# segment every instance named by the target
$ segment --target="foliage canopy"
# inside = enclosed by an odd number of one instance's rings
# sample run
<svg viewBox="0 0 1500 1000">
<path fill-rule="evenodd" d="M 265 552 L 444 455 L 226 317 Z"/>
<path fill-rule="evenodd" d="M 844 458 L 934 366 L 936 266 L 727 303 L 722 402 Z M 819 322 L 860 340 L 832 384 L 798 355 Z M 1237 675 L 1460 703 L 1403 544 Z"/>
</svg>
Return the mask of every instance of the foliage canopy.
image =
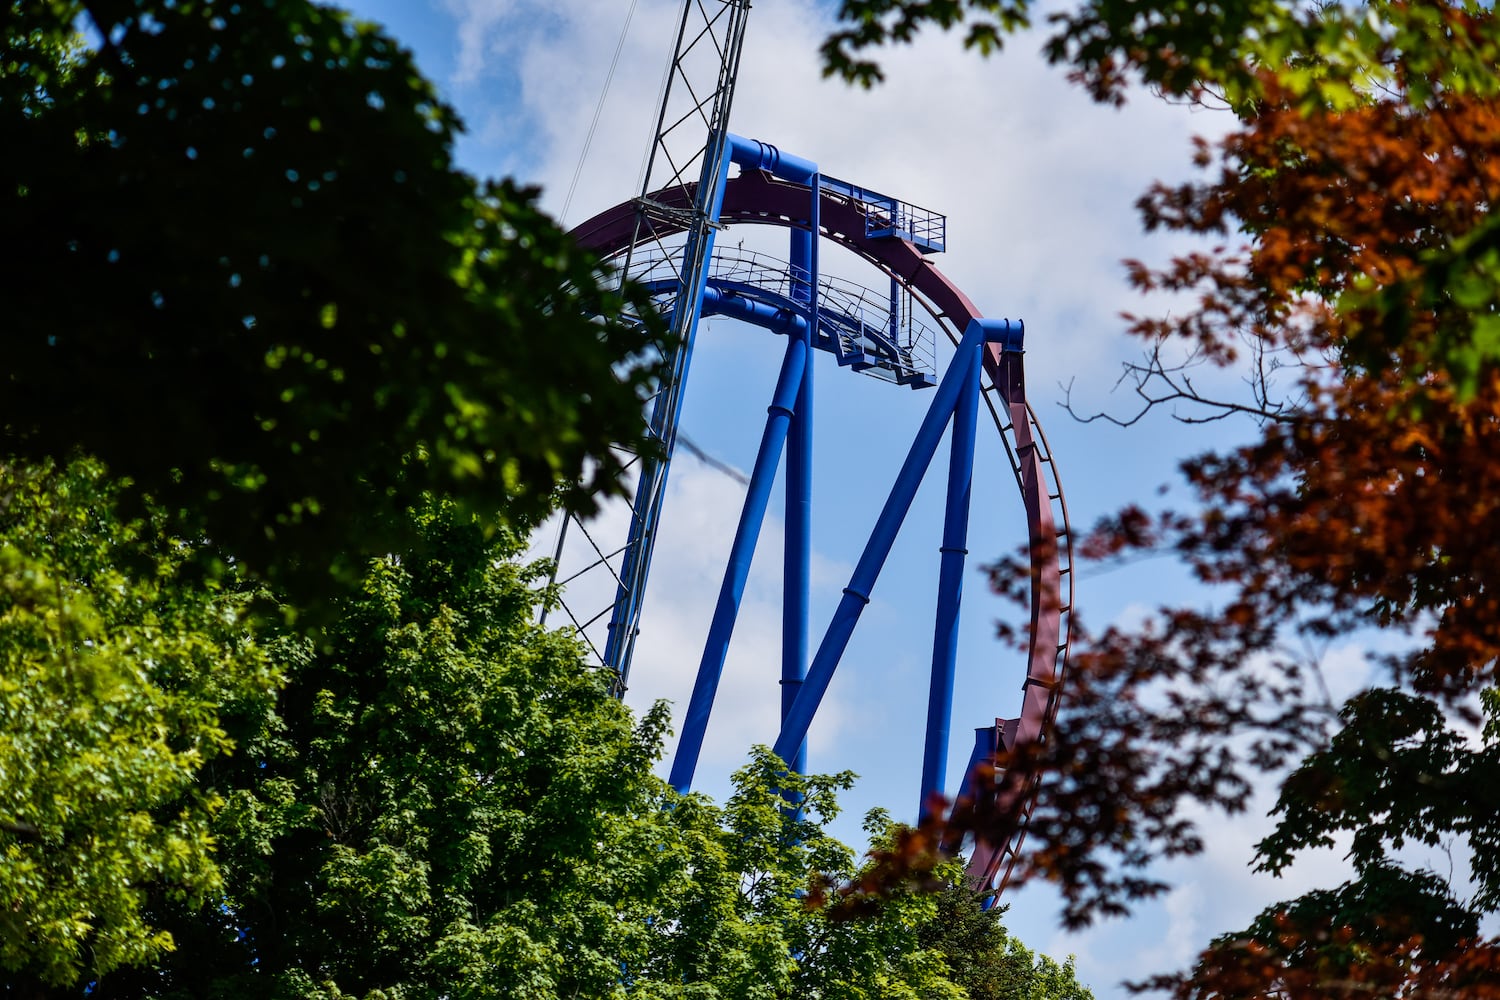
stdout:
<svg viewBox="0 0 1500 1000">
<path fill-rule="evenodd" d="M 966 890 L 899 892 L 874 919 L 848 921 L 806 892 L 820 872 L 845 881 L 862 877 L 852 851 L 825 832 L 853 775 L 797 776 L 764 750 L 735 776 L 736 793 L 720 808 L 700 795 L 681 797 L 651 771 L 661 751 L 664 707 L 636 722 L 569 637 L 534 625 L 539 566 L 522 566 L 513 534 L 489 534 L 451 502 L 431 502 L 415 520 L 423 542 L 411 552 L 375 560 L 319 644 L 259 621 L 255 645 L 220 592 L 175 589 L 168 558 L 154 587 L 121 580 L 110 545 L 137 545 L 136 529 L 116 523 L 107 484 L 87 464 L 66 474 L 28 477 L 32 516 L 52 519 L 45 531 L 18 516 L 16 537 L 56 541 L 78 578 L 65 595 L 103 593 L 109 642 L 60 637 L 51 660 L 21 641 L 41 628 L 25 608 L 0 617 L 0 637 L 23 669 L 1 705 L 12 741 L 0 744 L 0 768 L 40 777 L 5 790 L 7 867 L 0 876 L 9 922 L 0 926 L 0 987 L 24 997 L 177 998 L 552 998 L 560 996 L 684 998 L 911 998 L 1019 996 L 1091 1000 L 1070 967 L 1026 952 Z M 38 703 L 49 678 L 78 679 L 55 659 L 73 656 L 124 679 L 70 705 Z M 76 724 L 54 747 L 29 735 Z M 112 727 L 91 743 L 81 736 L 103 715 Z M 129 655 L 149 640 L 150 676 Z M 888 820 L 873 814 L 866 829 L 888 837 Z M 167 626 L 170 637 L 132 622 Z"/>
<path fill-rule="evenodd" d="M 184 546 L 114 512 L 117 490 L 93 462 L 28 467 L 9 460 L 0 465 L 0 936 L 0 969 L 28 969 L 35 980 L 57 986 L 159 959 L 173 944 L 152 920 L 147 897 L 158 893 L 182 905 L 206 906 L 223 888 L 210 824 L 222 798 L 200 780 L 203 770 L 232 749 L 219 712 L 262 709 L 269 704 L 279 675 L 266 653 L 237 623 L 242 599 L 183 579 Z"/>
<path fill-rule="evenodd" d="M 536 206 L 536 192 L 509 181 L 481 184 L 452 165 L 451 144 L 460 122 L 413 66 L 409 53 L 375 28 L 308 1 L 9 0 L 0 37 L 0 147 L 14 152 L 0 166 L 0 241 L 15 249 L 0 275 L 8 335 L 0 377 L 0 434 L 11 455 L 63 460 L 79 447 L 216 543 L 218 554 L 301 594 L 325 594 L 329 571 L 355 580 L 369 556 L 401 549 L 412 540 L 403 512 L 428 490 L 518 523 L 543 511 L 566 483 L 571 504 L 617 488 L 621 465 L 610 445 L 638 443 L 642 401 L 654 371 L 642 352 L 660 329 L 630 288 L 623 291 Z M 637 306 L 647 325 L 626 319 Z"/>
</svg>

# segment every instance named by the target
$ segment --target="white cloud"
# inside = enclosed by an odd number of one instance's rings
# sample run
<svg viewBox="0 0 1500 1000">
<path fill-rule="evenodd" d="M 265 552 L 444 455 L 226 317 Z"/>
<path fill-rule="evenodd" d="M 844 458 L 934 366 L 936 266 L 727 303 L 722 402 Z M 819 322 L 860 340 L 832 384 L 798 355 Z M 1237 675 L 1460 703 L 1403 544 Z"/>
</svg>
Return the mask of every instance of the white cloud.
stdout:
<svg viewBox="0 0 1500 1000">
<path fill-rule="evenodd" d="M 528 6 L 523 0 L 441 0 L 443 6 L 457 21 L 458 54 L 454 82 L 460 84 L 472 83 L 478 80 L 486 69 L 502 51 L 494 30 L 508 19 L 515 17 Z"/>
</svg>

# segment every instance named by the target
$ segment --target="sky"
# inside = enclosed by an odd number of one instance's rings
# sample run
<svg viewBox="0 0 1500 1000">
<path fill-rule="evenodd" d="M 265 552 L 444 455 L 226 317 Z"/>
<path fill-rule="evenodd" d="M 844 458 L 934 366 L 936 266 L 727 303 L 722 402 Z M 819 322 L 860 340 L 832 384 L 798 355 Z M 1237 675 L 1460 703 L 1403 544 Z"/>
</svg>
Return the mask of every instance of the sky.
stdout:
<svg viewBox="0 0 1500 1000">
<path fill-rule="evenodd" d="M 816 48 L 832 28 L 830 4 L 805 0 L 758 0 L 751 10 L 731 129 L 817 162 L 825 172 L 947 214 L 948 241 L 936 264 L 988 315 L 1025 319 L 1028 390 L 1057 462 L 1075 530 L 1126 503 L 1158 504 L 1185 497 L 1174 470 L 1183 457 L 1248 436 L 1246 425 L 1187 426 L 1158 411 L 1129 428 L 1073 419 L 1068 410 L 1130 414 L 1134 398 L 1119 382 L 1122 363 L 1140 356 L 1119 314 L 1174 306 L 1144 301 L 1126 285 L 1124 258 L 1164 261 L 1182 241 L 1144 233 L 1133 204 L 1153 181 L 1188 178 L 1193 135 L 1215 136 L 1233 125 L 1226 115 L 1135 94 L 1122 110 L 1097 106 L 1038 55 L 1039 36 L 1019 35 L 987 61 L 938 32 L 880 55 L 888 80 L 870 92 L 821 78 Z M 387 25 L 468 124 L 458 149 L 460 164 L 480 177 L 510 175 L 543 188 L 543 205 L 570 226 L 637 194 L 680 0 L 354 0 L 355 14 Z M 914 819 L 931 646 L 946 447 L 942 448 L 808 738 L 811 769 L 860 773 L 835 832 L 859 844 L 859 817 L 872 806 Z M 1033 948 L 1077 959 L 1079 975 L 1102 1000 L 1125 997 L 1119 981 L 1180 968 L 1216 933 L 1241 928 L 1263 907 L 1317 885 L 1336 885 L 1346 871 L 1337 849 L 1299 863 L 1279 882 L 1250 872 L 1254 843 L 1269 830 L 1267 790 L 1244 817 L 1204 816 L 1205 854 L 1156 871 L 1176 887 L 1129 917 L 1070 934 L 1057 928 L 1058 899 L 1043 885 L 1008 894 L 1006 924 Z M 813 644 L 838 597 L 926 405 L 927 394 L 861 377 L 818 354 Z M 744 490 L 739 480 L 683 455 L 675 461 L 627 700 L 638 708 L 658 698 L 686 703 Z M 993 640 L 993 622 L 1008 611 L 986 593 L 979 566 L 1025 541 L 1025 516 L 998 438 L 982 428 L 953 727 L 950 788 L 968 754 L 972 729 L 1017 712 L 1024 664 Z M 780 498 L 772 504 L 694 787 L 721 796 L 751 743 L 773 743 L 778 728 Z M 683 432 L 722 463 L 746 471 L 753 460 L 781 353 L 779 340 L 764 331 L 714 319 L 703 328 L 686 389 Z M 1091 625 L 1136 620 L 1158 603 L 1197 598 L 1180 569 L 1165 561 L 1082 573 L 1076 601 Z M 1356 689 L 1370 676 L 1365 652 L 1353 645 L 1331 649 L 1327 664 L 1335 691 Z M 880 276 L 848 266 L 842 276 L 879 288 Z M 737 226 L 720 243 L 769 238 Z M 601 109 L 601 93 L 617 47 L 620 59 Z M 1204 382 L 1232 383 L 1236 375 L 1203 373 Z M 596 109 L 599 125 L 579 165 Z"/>
</svg>

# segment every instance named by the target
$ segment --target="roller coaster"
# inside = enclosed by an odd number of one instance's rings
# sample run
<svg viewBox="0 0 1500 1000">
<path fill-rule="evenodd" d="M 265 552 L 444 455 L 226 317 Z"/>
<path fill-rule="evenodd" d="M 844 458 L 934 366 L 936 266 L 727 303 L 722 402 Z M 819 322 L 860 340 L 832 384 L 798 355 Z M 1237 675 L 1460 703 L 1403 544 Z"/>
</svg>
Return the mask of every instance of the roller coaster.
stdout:
<svg viewBox="0 0 1500 1000">
<path fill-rule="evenodd" d="M 648 408 L 648 433 L 656 447 L 630 459 L 635 480 L 625 538 L 608 538 L 602 522 L 565 521 L 555 555 L 565 614 L 623 695 L 629 680 L 656 539 L 667 516 L 666 486 L 679 436 L 683 397 L 701 321 L 717 315 L 785 337 L 779 371 L 671 769 L 669 781 L 681 791 L 691 788 L 778 468 L 785 456 L 785 520 L 782 585 L 781 725 L 773 749 L 798 772 L 806 768 L 806 736 L 905 519 L 946 433 L 950 444 L 919 801 L 925 810 L 948 794 L 974 795 L 973 770 L 1002 750 L 1047 739 L 1068 657 L 1074 576 L 1067 510 L 1053 457 L 1025 392 L 1023 322 L 987 317 L 932 261 L 946 246 L 946 216 L 823 173 L 815 162 L 728 131 L 749 0 L 685 0 L 641 192 L 575 227 L 575 238 L 650 292 L 672 332 L 660 348 L 666 374 Z M 907 389 L 931 392 L 925 414 L 819 643 L 810 645 L 814 372 L 819 351 L 839 366 Z M 1029 643 L 1019 704 L 979 730 L 958 790 L 950 793 L 946 776 L 975 463 L 1003 461 L 1013 471 L 1029 538 L 1031 578 Z M 970 878 L 994 899 L 1011 876 L 1036 790 L 1028 788 L 1018 824 L 999 843 L 977 842 L 971 850 Z M 720 231 L 745 225 L 786 231 L 787 256 L 717 246 Z M 823 249 L 839 246 L 874 277 L 875 287 L 823 272 Z M 578 595 L 602 590 L 577 585 L 591 576 L 607 579 L 603 607 L 580 607 Z M 981 403 L 997 433 L 981 450 L 978 426 Z M 1010 669 L 998 644 L 992 669 Z M 953 345 L 941 370 L 938 344 Z"/>
</svg>

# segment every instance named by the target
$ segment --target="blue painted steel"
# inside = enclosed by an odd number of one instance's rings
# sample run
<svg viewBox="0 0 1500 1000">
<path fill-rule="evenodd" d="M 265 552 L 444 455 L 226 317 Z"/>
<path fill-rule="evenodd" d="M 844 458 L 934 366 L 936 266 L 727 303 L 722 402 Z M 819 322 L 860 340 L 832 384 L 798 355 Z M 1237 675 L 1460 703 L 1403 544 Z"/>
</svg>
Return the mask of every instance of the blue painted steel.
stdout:
<svg viewBox="0 0 1500 1000">
<path fill-rule="evenodd" d="M 994 761 L 1000 748 L 1000 719 L 996 725 L 976 728 L 974 748 L 964 772 L 957 799 L 972 798 L 974 794 L 973 779 L 976 768 L 982 763 Z M 999 894 L 988 892 L 981 901 L 981 908 L 987 911 L 995 905 Z"/>
<path fill-rule="evenodd" d="M 730 158 L 733 162 L 747 169 L 765 170 L 780 178 L 811 186 L 815 197 L 819 189 L 815 179 L 818 175 L 817 165 L 805 159 L 783 152 L 773 145 L 749 139 L 731 133 L 727 136 Z"/>
<path fill-rule="evenodd" d="M 668 781 L 684 794 L 690 787 L 745 586 L 787 431 L 808 359 L 807 339 L 803 336 L 789 337 L 781 368 L 731 550 L 696 680 L 682 723 L 682 735 Z"/>
<path fill-rule="evenodd" d="M 806 675 L 809 649 L 812 455 L 813 364 L 805 367 L 796 406 L 787 454 L 787 468 L 784 558 L 782 669 L 781 682 L 781 718 L 785 720 L 800 691 Z M 787 764 L 794 773 L 805 774 L 807 765 L 805 745 Z"/>
<path fill-rule="evenodd" d="M 1019 320 L 1013 323 L 1008 320 L 998 322 L 982 320 L 985 324 L 994 324 L 986 329 L 986 343 L 999 346 L 1003 353 L 1024 353 L 1024 322 Z"/>
<path fill-rule="evenodd" d="M 729 312 L 730 308 L 752 309 L 757 307 L 732 303 L 735 296 L 758 303 L 771 312 L 753 318 L 734 314 L 778 333 L 785 333 L 787 325 L 801 322 L 793 317 L 817 317 L 811 347 L 834 354 L 839 364 L 857 371 L 880 370 L 891 374 L 882 378 L 917 389 L 930 388 L 935 382 L 912 351 L 901 344 L 900 292 L 891 294 L 891 312 L 875 326 L 859 311 L 847 312 L 829 303 L 829 289 L 821 289 L 816 303 L 800 297 L 810 286 L 807 268 L 789 263 L 787 272 L 770 281 L 770 270 L 756 276 L 734 277 L 710 274 L 701 311 L 704 317 Z M 677 279 L 659 279 L 642 283 L 655 298 L 676 293 Z M 842 281 L 843 302 L 848 305 L 850 284 Z M 803 230 L 793 230 L 794 237 L 805 238 Z"/>
<path fill-rule="evenodd" d="M 863 199 L 894 226 L 904 222 L 905 203 L 837 181 L 826 183 L 813 163 L 760 142 L 726 133 L 709 139 L 717 172 L 704 171 L 706 225 L 690 233 L 683 257 L 695 265 L 682 273 L 673 310 L 673 328 L 683 330 L 684 345 L 676 357 L 685 373 L 699 317 L 720 313 L 790 336 L 695 685 L 683 722 L 683 733 L 669 781 L 684 792 L 691 784 L 781 452 L 786 447 L 788 468 L 782 650 L 782 728 L 775 751 L 796 770 L 805 771 L 806 733 L 950 418 L 954 425 L 923 779 L 923 798 L 943 788 L 943 765 L 947 745 L 972 472 L 981 351 L 985 342 L 1019 346 L 1020 326 L 1004 321 L 972 321 L 938 390 L 811 666 L 807 666 L 810 557 L 812 349 L 819 344 L 818 254 L 819 198 L 825 188 Z M 758 299 L 707 280 L 714 234 L 730 162 L 810 187 L 809 229 L 792 234 L 791 308 Z M 661 496 L 682 401 L 679 392 L 653 409 L 652 429 L 660 428 L 667 454 L 644 474 L 636 508 L 649 514 L 638 529 L 645 545 L 632 545 L 628 553 L 649 559 L 660 503 L 641 504 L 647 486 Z M 623 583 L 610 629 L 606 663 L 623 641 L 616 623 L 636 620 L 637 610 L 620 615 L 620 603 L 640 601 Z M 891 330 L 866 333 L 876 344 L 888 333 L 892 352 L 899 342 L 898 285 L 893 279 Z M 631 579 L 629 558 L 622 578 Z"/>
<path fill-rule="evenodd" d="M 820 178 L 820 188 L 841 198 L 855 202 L 862 207 L 865 220 L 865 234 L 871 238 L 892 237 L 908 239 L 923 252 L 940 252 L 945 249 L 946 229 L 946 218 L 943 214 L 928 210 L 855 184 L 825 175 Z"/>
<path fill-rule="evenodd" d="M 811 533 L 811 498 L 813 463 L 813 410 L 815 366 L 810 362 L 805 366 L 789 434 L 786 462 L 785 515 L 784 520 L 782 656 L 780 711 L 783 720 L 794 703 L 806 673 L 809 640 Z M 791 231 L 792 298 L 810 309 L 815 307 L 816 241 L 812 231 Z M 794 773 L 806 773 L 806 748 L 794 759 L 786 762 Z M 813 344 L 815 323 L 809 323 L 806 333 L 809 352 Z"/>
<path fill-rule="evenodd" d="M 968 366 L 953 416 L 947 495 L 942 543 L 927 724 L 918 815 L 925 820 L 933 800 L 945 792 L 945 777 L 957 656 L 958 632 L 972 488 L 983 344 L 976 345 L 965 358 L 955 358 L 953 363 Z"/>
<path fill-rule="evenodd" d="M 1000 719 L 994 726 L 979 727 L 975 729 L 975 744 L 968 762 L 964 770 L 959 789 L 955 798 L 960 800 L 974 796 L 973 778 L 976 767 L 985 762 L 993 762 L 999 749 L 1000 732 L 999 727 Z"/>
<path fill-rule="evenodd" d="M 789 760 L 801 750 L 809 726 L 856 625 L 918 487 L 930 462 L 969 375 L 967 364 L 951 364 L 941 380 L 906 459 L 808 671 L 807 677 L 784 723 L 773 750 L 784 760 Z M 997 342 L 1011 335 L 1010 321 L 977 319 L 970 322 L 955 355 L 959 360 L 976 353 L 983 342 Z"/>
<path fill-rule="evenodd" d="M 689 234 L 680 279 L 663 281 L 653 289 L 659 302 L 675 291 L 672 331 L 683 331 L 669 386 L 680 387 L 700 315 L 724 314 L 788 335 L 787 348 L 690 705 L 671 776 L 672 785 L 685 792 L 691 783 L 782 449 L 788 454 L 781 729 L 773 750 L 793 768 L 805 770 L 807 733 L 950 420 L 954 425 L 943 536 L 922 797 L 943 791 L 971 497 L 980 376 L 987 347 L 1020 352 L 1024 330 L 1020 323 L 973 319 L 935 395 L 812 662 L 807 665 L 813 384 L 812 349 L 832 350 L 842 364 L 891 372 L 900 384 L 929 384 L 930 358 L 913 362 L 911 345 L 902 346 L 901 289 L 906 280 L 926 289 L 905 264 L 910 248 L 873 244 L 896 255 L 867 252 L 892 278 L 890 316 L 873 319 L 866 298 L 841 297 L 836 283 L 821 287 L 818 274 L 821 198 L 828 195 L 843 220 L 830 236 L 851 247 L 849 222 L 863 217 L 865 238 L 901 238 L 924 252 L 943 249 L 945 217 L 819 174 L 817 165 L 768 145 L 713 129 L 695 202 L 709 205 L 684 231 L 678 202 L 643 199 L 644 213 Z M 810 199 L 806 230 L 794 230 L 791 273 L 763 286 L 755 278 L 765 269 L 754 254 L 710 278 L 709 265 L 730 162 L 805 186 Z M 648 562 L 682 397 L 673 393 L 654 406 L 651 425 L 666 448 L 654 486 L 637 493 L 636 509 L 648 512 L 632 541 Z M 964 781 L 967 793 L 974 765 L 993 755 L 999 728 L 982 728 Z M 780 185 L 775 203 L 779 224 L 802 225 L 799 210 L 786 211 L 786 185 Z M 1020 723 L 1046 724 L 1042 702 L 1028 698 Z M 1028 491 L 1028 518 L 1050 522 L 1045 499 L 1040 516 Z M 613 211 L 599 220 L 610 241 L 617 226 Z M 959 295 L 960 310 L 944 309 L 940 316 L 974 315 Z M 754 210 L 738 204 L 734 218 L 754 222 Z M 1053 668 L 1056 659 L 1034 656 L 1030 668 Z M 639 612 L 640 590 L 620 588 Z M 1016 434 L 1028 449 L 1030 428 L 1018 424 Z M 942 296 L 957 291 L 944 281 L 937 286 Z M 620 639 L 612 619 L 610 647 Z M 1002 844 L 990 852 L 997 857 L 1012 847 Z"/>
<path fill-rule="evenodd" d="M 816 165 L 765 144 L 730 134 L 725 137 L 728 156 L 719 180 L 719 202 L 729 160 L 749 169 L 763 169 L 785 179 L 809 184 L 812 194 L 812 226 L 793 243 L 794 277 L 799 269 L 804 275 L 809 318 L 705 284 L 699 295 L 703 310 L 720 313 L 791 334 L 710 628 L 709 635 L 682 725 L 682 735 L 668 780 L 683 793 L 690 788 L 762 522 L 777 466 L 799 396 L 811 401 L 810 350 L 817 321 L 817 244 L 818 190 Z M 797 579 L 786 580 L 784 601 L 800 604 L 783 625 L 783 678 L 791 677 L 792 701 L 804 671 L 810 554 L 810 531 L 803 522 L 793 529 L 790 514 L 784 567 L 798 559 Z M 799 424 L 796 463 L 806 471 L 797 485 L 788 487 L 788 505 L 801 493 L 810 507 L 810 419 Z M 798 615 L 802 620 L 800 650 L 795 635 Z M 795 530 L 808 536 L 796 542 L 790 537 Z M 805 551 L 794 553 L 790 547 L 798 543 Z"/>
<path fill-rule="evenodd" d="M 789 293 L 792 300 L 806 307 L 814 301 L 813 269 L 817 263 L 813 257 L 816 251 L 816 243 L 810 230 L 792 229 L 790 233 L 790 256 Z"/>
<path fill-rule="evenodd" d="M 658 442 L 662 452 L 644 463 L 631 506 L 633 517 L 607 633 L 604 665 L 616 672 L 615 689 L 619 695 L 625 691 L 647 578 L 684 398 L 683 387 L 690 363 L 700 315 L 729 165 L 725 132 L 712 132 L 709 137 L 695 203 L 695 225 L 689 231 L 683 254 L 683 267 L 673 311 L 672 333 L 680 343 L 673 356 L 672 372 L 664 384 L 670 389 L 656 398 L 648 426 L 649 438 Z"/>
<path fill-rule="evenodd" d="M 809 328 L 807 319 L 792 309 L 757 300 L 721 287 L 709 286 L 704 289 L 702 315 L 720 315 L 745 321 L 779 334 L 795 333 L 805 339 Z"/>
</svg>

